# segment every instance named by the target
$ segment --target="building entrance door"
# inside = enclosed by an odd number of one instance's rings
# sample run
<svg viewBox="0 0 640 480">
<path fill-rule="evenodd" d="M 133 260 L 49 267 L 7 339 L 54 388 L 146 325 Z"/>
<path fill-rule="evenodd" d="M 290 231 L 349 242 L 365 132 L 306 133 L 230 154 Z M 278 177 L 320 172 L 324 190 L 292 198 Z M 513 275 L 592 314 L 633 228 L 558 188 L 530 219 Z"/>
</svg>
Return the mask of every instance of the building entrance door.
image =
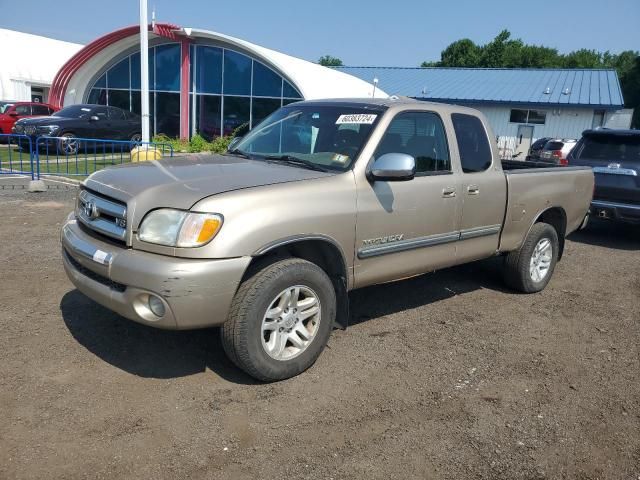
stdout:
<svg viewBox="0 0 640 480">
<path fill-rule="evenodd" d="M 531 146 L 533 137 L 534 127 L 530 125 L 519 125 L 518 128 L 513 158 L 519 160 L 525 160 Z"/>
</svg>

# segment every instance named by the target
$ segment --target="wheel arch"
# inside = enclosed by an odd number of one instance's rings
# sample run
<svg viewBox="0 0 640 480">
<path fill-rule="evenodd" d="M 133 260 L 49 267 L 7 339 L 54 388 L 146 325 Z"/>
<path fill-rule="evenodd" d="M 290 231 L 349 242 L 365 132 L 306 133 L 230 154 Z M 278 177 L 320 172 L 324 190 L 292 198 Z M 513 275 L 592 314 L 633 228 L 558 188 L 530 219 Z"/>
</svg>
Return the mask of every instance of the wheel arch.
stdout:
<svg viewBox="0 0 640 480">
<path fill-rule="evenodd" d="M 309 235 L 288 237 L 269 243 L 255 251 L 252 255 L 252 260 L 245 273 L 243 280 L 252 275 L 258 270 L 268 264 L 283 258 L 293 257 L 303 259 L 315 264 L 323 270 L 330 278 L 336 291 L 338 306 L 336 322 L 345 329 L 348 323 L 349 313 L 348 291 L 350 287 L 351 280 L 348 270 L 348 266 L 344 252 L 338 243 L 330 237 L 322 235 Z"/>
<path fill-rule="evenodd" d="M 564 208 L 557 206 L 552 206 L 542 211 L 538 214 L 527 232 L 527 236 L 535 223 L 546 223 L 552 226 L 557 231 L 559 245 L 558 260 L 561 260 L 563 254 L 565 243 L 565 238 L 567 223 L 567 216 Z"/>
</svg>

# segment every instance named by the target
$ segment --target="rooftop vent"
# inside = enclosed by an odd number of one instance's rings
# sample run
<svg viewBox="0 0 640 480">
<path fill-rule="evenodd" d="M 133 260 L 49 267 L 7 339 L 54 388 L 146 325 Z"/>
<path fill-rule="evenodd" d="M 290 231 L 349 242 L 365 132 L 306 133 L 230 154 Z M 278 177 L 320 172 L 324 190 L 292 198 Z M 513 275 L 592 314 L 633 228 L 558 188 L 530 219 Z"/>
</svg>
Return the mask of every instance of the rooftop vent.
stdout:
<svg viewBox="0 0 640 480">
<path fill-rule="evenodd" d="M 569 95 L 571 94 L 571 90 L 569 88 L 565 88 L 562 92 L 563 95 Z"/>
<path fill-rule="evenodd" d="M 547 88 L 543 91 L 544 92 L 542 93 L 547 95 L 551 94 L 551 90 L 550 87 L 545 87 Z"/>
</svg>

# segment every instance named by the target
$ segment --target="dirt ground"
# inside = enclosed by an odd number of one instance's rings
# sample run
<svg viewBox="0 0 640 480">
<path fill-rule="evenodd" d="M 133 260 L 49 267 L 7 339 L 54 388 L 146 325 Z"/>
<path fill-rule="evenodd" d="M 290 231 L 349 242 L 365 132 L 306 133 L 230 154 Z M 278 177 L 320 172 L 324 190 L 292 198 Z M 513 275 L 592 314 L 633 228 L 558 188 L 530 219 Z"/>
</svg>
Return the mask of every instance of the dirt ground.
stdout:
<svg viewBox="0 0 640 480">
<path fill-rule="evenodd" d="M 258 384 L 235 369 L 222 353 L 217 330 L 167 332 L 144 327 L 118 317 L 78 293 L 66 278 L 60 262 L 58 233 L 61 222 L 71 208 L 77 190 L 59 183 L 40 195 L 10 189 L 6 180 L 0 190 L 0 479 L 104 478 L 251 479 L 606 479 L 639 480 L 640 469 L 640 230 L 601 223 L 571 237 L 550 286 L 540 295 L 518 295 L 503 288 L 498 261 L 487 261 L 352 293 L 354 324 L 346 331 L 335 331 L 318 363 L 302 376 L 280 383 Z"/>
</svg>

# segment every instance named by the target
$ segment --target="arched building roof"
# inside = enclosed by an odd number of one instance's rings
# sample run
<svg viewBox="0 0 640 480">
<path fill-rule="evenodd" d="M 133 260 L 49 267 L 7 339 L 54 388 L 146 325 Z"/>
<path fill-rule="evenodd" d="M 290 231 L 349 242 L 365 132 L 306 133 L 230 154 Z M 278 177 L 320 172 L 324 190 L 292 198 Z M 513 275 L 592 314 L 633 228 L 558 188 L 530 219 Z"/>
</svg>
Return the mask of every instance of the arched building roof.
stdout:
<svg viewBox="0 0 640 480">
<path fill-rule="evenodd" d="M 363 97 L 372 97 L 374 93 L 373 85 L 354 76 L 272 50 L 234 37 L 211 31 L 192 28 L 182 28 L 172 24 L 158 23 L 150 30 L 150 43 L 159 38 L 166 37 L 176 40 L 187 40 L 194 43 L 213 43 L 243 52 L 261 61 L 275 70 L 297 88 L 305 99 Z M 95 76 L 124 52 L 136 48 L 139 41 L 139 26 L 130 26 L 115 31 L 101 37 L 88 44 L 73 56 L 60 70 L 54 79 L 50 94 L 50 103 L 59 106 L 83 102 Z M 378 88 L 375 92 L 375 97 L 387 97 L 386 93 Z"/>
</svg>

